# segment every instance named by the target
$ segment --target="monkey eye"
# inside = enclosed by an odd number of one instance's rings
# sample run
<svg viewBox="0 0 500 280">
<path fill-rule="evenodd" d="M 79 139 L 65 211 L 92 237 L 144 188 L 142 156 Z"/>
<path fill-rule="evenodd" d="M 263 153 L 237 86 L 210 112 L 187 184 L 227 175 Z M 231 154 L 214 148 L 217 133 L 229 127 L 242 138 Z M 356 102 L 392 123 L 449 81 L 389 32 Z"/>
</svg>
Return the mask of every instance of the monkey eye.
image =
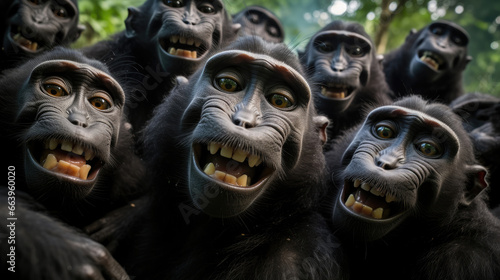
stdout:
<svg viewBox="0 0 500 280">
<path fill-rule="evenodd" d="M 220 77 L 222 78 L 217 78 L 216 81 L 217 86 L 222 90 L 228 92 L 233 92 L 241 90 L 241 86 L 239 85 L 238 81 L 232 78 L 226 77 Z"/>
<path fill-rule="evenodd" d="M 175 8 L 179 8 L 184 6 L 184 1 L 180 0 L 163 0 L 163 3 L 167 5 L 168 6 Z"/>
<path fill-rule="evenodd" d="M 351 56 L 356 57 L 360 57 L 365 55 L 365 52 L 362 47 L 361 47 L 357 45 L 353 46 L 350 46 L 346 48 L 347 53 Z"/>
<path fill-rule="evenodd" d="M 463 46 L 467 44 L 466 42 L 467 41 L 463 39 L 462 36 L 457 35 L 453 35 L 451 38 L 451 39 L 455 44 L 459 46 Z"/>
<path fill-rule="evenodd" d="M 68 96 L 69 95 L 68 91 L 63 84 L 63 83 L 56 79 L 49 79 L 42 83 L 42 88 L 44 92 L 51 96 L 58 97 Z"/>
<path fill-rule="evenodd" d="M 260 23 L 261 19 L 259 15 L 255 13 L 248 13 L 247 18 L 249 21 L 255 24 L 256 24 Z"/>
<path fill-rule="evenodd" d="M 53 7 L 52 10 L 54 14 L 55 15 L 59 17 L 64 18 L 68 17 L 68 14 L 65 8 L 61 7 Z"/>
<path fill-rule="evenodd" d="M 292 97 L 281 93 L 273 93 L 267 97 L 268 102 L 274 107 L 278 108 L 279 109 L 283 109 L 288 108 L 294 105 L 294 101 Z"/>
<path fill-rule="evenodd" d="M 423 155 L 427 157 L 437 157 L 441 155 L 442 154 L 441 149 L 439 146 L 432 143 L 426 142 L 419 142 L 421 143 L 417 143 L 416 146 L 417 150 Z"/>
<path fill-rule="evenodd" d="M 215 8 L 210 5 L 206 5 L 208 4 L 200 6 L 197 8 L 203 13 L 207 14 L 211 14 L 215 13 Z"/>
<path fill-rule="evenodd" d="M 377 136 L 382 139 L 390 139 L 395 138 L 396 133 L 395 132 L 392 128 L 386 125 L 378 125 L 375 127 L 375 131 L 376 135 Z"/>
<path fill-rule="evenodd" d="M 106 98 L 101 95 L 95 95 L 88 99 L 91 105 L 97 109 L 100 110 L 106 110 L 112 107 L 112 102 L 110 101 Z"/>
<path fill-rule="evenodd" d="M 431 32 L 434 34 L 438 35 L 442 35 L 444 32 L 443 28 L 439 27 L 435 27 L 431 29 Z"/>
<path fill-rule="evenodd" d="M 333 45 L 327 42 L 319 41 L 315 43 L 315 48 L 320 51 L 325 53 L 330 52 L 332 52 L 334 50 Z"/>
</svg>

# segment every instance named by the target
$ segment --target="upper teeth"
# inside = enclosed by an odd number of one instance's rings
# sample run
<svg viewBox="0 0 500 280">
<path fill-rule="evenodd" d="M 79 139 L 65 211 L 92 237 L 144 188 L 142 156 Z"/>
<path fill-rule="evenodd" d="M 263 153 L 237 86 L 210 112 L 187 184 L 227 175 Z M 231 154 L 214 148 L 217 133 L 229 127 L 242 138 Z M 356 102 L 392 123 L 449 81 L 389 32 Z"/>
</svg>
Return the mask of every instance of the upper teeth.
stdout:
<svg viewBox="0 0 500 280">
<path fill-rule="evenodd" d="M 440 64 L 442 64 L 442 58 L 429 51 L 425 51 L 420 58 L 423 61 L 433 68 L 433 69 L 438 70 Z"/>
<path fill-rule="evenodd" d="M 169 37 L 170 42 L 175 43 L 179 42 L 179 43 L 188 45 L 192 46 L 193 45 L 196 47 L 200 47 L 202 41 L 196 38 L 190 37 L 189 38 L 182 36 L 176 35 Z"/>
<path fill-rule="evenodd" d="M 216 154 L 220 149 L 220 154 L 222 157 L 229 158 L 241 163 L 248 159 L 248 164 L 250 167 L 259 166 L 262 162 L 261 156 L 250 154 L 244 150 L 238 149 L 212 142 L 207 145 L 208 151 L 212 154 Z M 248 186 L 251 182 L 251 178 L 244 174 L 237 178 L 232 175 L 216 169 L 215 165 L 212 163 L 208 163 L 204 168 L 204 173 L 214 178 L 227 183 L 240 186 Z"/>
<path fill-rule="evenodd" d="M 354 194 L 350 194 L 345 203 L 344 202 L 345 206 L 350 207 L 357 213 L 361 213 L 367 216 L 370 216 L 376 219 L 380 219 L 383 217 L 388 217 L 390 213 L 390 209 L 385 209 L 381 207 L 375 209 L 356 200 Z M 385 197 L 385 201 L 388 203 L 395 201 L 399 201 L 395 197 L 389 194 L 379 188 L 372 187 L 369 183 L 363 182 L 359 179 L 355 179 L 352 185 L 356 188 L 360 187 L 364 190 L 369 192 L 374 195 L 382 197 Z"/>
<path fill-rule="evenodd" d="M 387 194 L 385 190 L 381 190 L 380 188 L 373 188 L 369 183 L 363 182 L 359 179 L 355 179 L 353 185 L 356 188 L 360 186 L 362 190 L 368 191 L 372 194 L 377 196 L 384 197 L 385 197 L 385 202 L 390 203 L 394 201 L 399 201 L 396 197 L 390 194 Z"/>
<path fill-rule="evenodd" d="M 80 145 L 66 140 L 60 140 L 52 138 L 52 139 L 45 141 L 45 149 L 55 150 L 59 145 L 61 150 L 74 153 L 75 154 L 80 155 L 84 154 L 86 162 L 93 159 L 95 155 L 93 151 L 89 149 L 86 149 Z"/>
<path fill-rule="evenodd" d="M 327 97 L 334 98 L 345 98 L 346 96 L 347 88 L 342 86 L 337 86 L 329 88 L 322 86 L 321 89 L 321 94 Z M 335 90 L 330 90 L 333 88 L 335 88 Z"/>
<path fill-rule="evenodd" d="M 21 45 L 23 47 L 27 49 L 29 49 L 33 51 L 37 51 L 38 47 L 38 43 L 27 39 L 24 37 L 19 33 L 17 33 L 12 37 L 14 41 Z"/>
</svg>

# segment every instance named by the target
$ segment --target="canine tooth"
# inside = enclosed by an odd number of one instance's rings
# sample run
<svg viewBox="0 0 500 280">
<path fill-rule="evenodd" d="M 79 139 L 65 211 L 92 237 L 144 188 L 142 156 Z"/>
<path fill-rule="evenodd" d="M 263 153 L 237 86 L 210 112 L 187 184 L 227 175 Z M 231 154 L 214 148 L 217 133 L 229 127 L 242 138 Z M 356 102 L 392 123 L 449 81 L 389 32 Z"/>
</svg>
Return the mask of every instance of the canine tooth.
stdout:
<svg viewBox="0 0 500 280">
<path fill-rule="evenodd" d="M 215 165 L 213 163 L 209 163 L 205 166 L 204 171 L 204 173 L 208 175 L 213 175 L 215 172 Z"/>
<path fill-rule="evenodd" d="M 224 179 L 224 182 L 229 184 L 236 185 L 237 179 L 235 176 L 228 174 L 227 173 Z"/>
<path fill-rule="evenodd" d="M 197 52 L 196 51 L 192 51 L 191 53 L 191 57 L 194 59 L 198 58 L 197 57 Z"/>
<path fill-rule="evenodd" d="M 325 87 L 321 87 L 321 94 L 325 96 L 326 96 L 326 88 Z"/>
<path fill-rule="evenodd" d="M 50 170 L 51 169 L 57 166 L 57 160 L 54 154 L 48 154 L 48 155 L 44 163 L 43 167 Z"/>
<path fill-rule="evenodd" d="M 233 153 L 233 148 L 228 146 L 223 146 L 220 153 L 221 155 L 222 156 L 227 158 L 231 158 Z"/>
<path fill-rule="evenodd" d="M 218 153 L 217 152 L 221 146 L 221 145 L 217 143 L 213 143 L 213 142 L 209 144 L 210 152 L 212 154 Z"/>
<path fill-rule="evenodd" d="M 20 37 L 21 36 L 20 33 L 18 33 L 13 36 L 13 40 L 18 41 L 18 40 Z"/>
<path fill-rule="evenodd" d="M 361 184 L 361 180 L 357 179 L 354 181 L 354 187 L 356 188 L 360 186 Z"/>
<path fill-rule="evenodd" d="M 64 140 L 61 145 L 61 150 L 69 152 L 71 152 L 73 148 L 73 144 L 71 142 Z"/>
<path fill-rule="evenodd" d="M 200 47 L 201 43 L 201 41 L 197 39 L 196 38 L 194 43 L 196 47 Z"/>
<path fill-rule="evenodd" d="M 186 44 L 189 45 L 193 45 L 194 41 L 194 38 L 189 38 L 186 40 Z"/>
<path fill-rule="evenodd" d="M 345 201 L 345 206 L 350 207 L 355 203 L 355 199 L 353 194 L 350 194 L 346 202 Z"/>
<path fill-rule="evenodd" d="M 173 43 L 177 43 L 179 40 L 179 36 L 175 35 L 170 37 L 170 41 Z"/>
<path fill-rule="evenodd" d="M 240 149 L 236 149 L 233 154 L 231 158 L 241 163 L 245 160 L 247 156 L 247 152 L 244 151 Z"/>
<path fill-rule="evenodd" d="M 66 173 L 71 164 L 70 163 L 63 160 L 60 160 L 58 163 L 57 168 L 58 172 L 62 173 Z"/>
<path fill-rule="evenodd" d="M 368 206 L 364 205 L 363 204 L 362 213 L 368 216 L 370 216 L 372 214 L 373 210 L 374 209 Z"/>
<path fill-rule="evenodd" d="M 55 150 L 53 149 L 57 148 L 58 144 L 58 141 L 55 139 L 50 139 L 49 146 L 50 150 Z"/>
<path fill-rule="evenodd" d="M 183 50 L 181 49 L 177 49 L 175 53 L 176 56 L 182 56 L 183 52 Z"/>
<path fill-rule="evenodd" d="M 362 183 L 361 186 L 362 189 L 366 191 L 370 191 L 371 187 L 370 184 L 366 183 Z"/>
<path fill-rule="evenodd" d="M 94 158 L 94 154 L 93 151 L 89 150 L 88 150 L 86 151 L 85 152 L 85 159 L 86 161 L 90 160 Z"/>
<path fill-rule="evenodd" d="M 38 49 L 38 45 L 37 42 L 33 42 L 31 46 L 31 48 L 34 52 L 35 51 Z"/>
<path fill-rule="evenodd" d="M 247 175 L 245 174 L 237 178 L 237 185 L 240 186 L 244 187 L 248 186 L 248 179 L 249 179 Z"/>
<path fill-rule="evenodd" d="M 385 199 L 386 202 L 388 203 L 392 202 L 396 200 L 395 196 L 388 194 L 386 194 Z"/>
<path fill-rule="evenodd" d="M 259 158 L 259 159 L 255 166 L 259 166 L 263 161 L 262 162 L 262 158 Z"/>
<path fill-rule="evenodd" d="M 371 214 L 373 218 L 377 219 L 381 219 L 383 215 L 384 209 L 380 207 L 376 209 L 371 213 L 373 214 Z"/>
<path fill-rule="evenodd" d="M 67 174 L 71 176 L 78 176 L 79 174 L 80 167 L 79 167 L 76 165 L 70 164 L 66 173 Z"/>
<path fill-rule="evenodd" d="M 370 194 L 371 193 L 377 196 L 382 196 L 382 192 L 375 188 L 371 188 L 370 190 Z"/>
<path fill-rule="evenodd" d="M 176 49 L 174 47 L 170 47 L 168 50 L 168 53 L 172 55 L 175 55 L 176 53 Z"/>
<path fill-rule="evenodd" d="M 214 176 L 214 178 L 220 180 L 220 181 L 224 181 L 224 179 L 226 175 L 227 174 L 221 171 L 215 171 Z"/>
<path fill-rule="evenodd" d="M 73 146 L 72 152 L 76 154 L 81 155 L 83 154 L 83 147 L 80 145 L 77 144 Z"/>
<path fill-rule="evenodd" d="M 252 167 L 256 166 L 256 165 L 260 159 L 260 157 L 256 155 L 250 155 L 248 158 L 248 163 L 250 167 Z"/>
<path fill-rule="evenodd" d="M 88 176 L 88 174 L 91 168 L 91 166 L 87 164 L 83 165 L 80 169 L 79 174 L 80 179 L 86 180 Z"/>
<path fill-rule="evenodd" d="M 186 40 L 187 42 L 186 38 L 181 36 L 180 38 L 179 36 L 179 42 L 182 44 L 186 44 Z"/>
<path fill-rule="evenodd" d="M 363 208 L 363 204 L 359 202 L 355 201 L 357 202 L 354 202 L 353 206 L 353 210 L 358 213 L 362 213 L 361 212 Z"/>
</svg>

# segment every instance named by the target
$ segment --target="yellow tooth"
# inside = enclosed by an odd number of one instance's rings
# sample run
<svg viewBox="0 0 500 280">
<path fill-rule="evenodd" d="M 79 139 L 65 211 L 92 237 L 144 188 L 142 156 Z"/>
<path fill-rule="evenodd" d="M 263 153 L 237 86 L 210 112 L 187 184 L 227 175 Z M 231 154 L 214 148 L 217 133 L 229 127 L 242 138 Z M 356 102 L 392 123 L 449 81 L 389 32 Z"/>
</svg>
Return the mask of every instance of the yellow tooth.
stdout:
<svg viewBox="0 0 500 280">
<path fill-rule="evenodd" d="M 65 141 L 62 142 L 61 146 L 61 150 L 65 151 L 70 152 L 72 151 L 73 145 L 71 142 L 65 140 Z"/>
<path fill-rule="evenodd" d="M 353 194 L 350 194 L 346 202 L 345 201 L 345 206 L 350 207 L 355 203 L 355 199 Z"/>
<path fill-rule="evenodd" d="M 84 180 L 86 180 L 88 176 L 88 174 L 91 168 L 91 166 L 87 164 L 83 165 L 80 169 L 79 173 L 79 177 Z"/>
<path fill-rule="evenodd" d="M 206 165 L 204 169 L 204 173 L 208 175 L 213 175 L 215 172 L 215 165 L 212 163 L 210 163 Z"/>
<path fill-rule="evenodd" d="M 52 154 L 48 154 L 48 155 L 44 163 L 43 167 L 50 170 L 51 169 L 57 166 L 57 161 L 56 157 Z"/>
<path fill-rule="evenodd" d="M 185 37 L 179 37 L 179 42 L 182 44 L 186 44 L 186 40 L 187 41 Z"/>
<path fill-rule="evenodd" d="M 373 210 L 374 209 L 368 206 L 364 205 L 363 205 L 362 209 L 362 213 L 365 215 L 370 216 L 372 214 Z"/>
<path fill-rule="evenodd" d="M 195 44 L 196 47 L 200 47 L 201 43 L 201 41 L 199 40 L 195 40 L 194 44 Z"/>
<path fill-rule="evenodd" d="M 326 88 L 325 87 L 321 87 L 321 94 L 325 96 L 326 96 Z"/>
<path fill-rule="evenodd" d="M 237 185 L 239 186 L 246 187 L 248 184 L 248 176 L 245 174 L 241 176 L 239 177 L 238 177 L 237 181 Z"/>
<path fill-rule="evenodd" d="M 170 37 L 170 41 L 173 43 L 177 43 L 179 39 L 179 36 L 175 35 Z"/>
<path fill-rule="evenodd" d="M 224 182 L 229 184 L 236 185 L 237 179 L 235 176 L 228 174 L 227 173 L 224 179 Z"/>
<path fill-rule="evenodd" d="M 362 213 L 361 212 L 363 208 L 363 204 L 359 202 L 355 201 L 357 202 L 354 202 L 353 206 L 353 210 L 358 213 Z"/>
<path fill-rule="evenodd" d="M 186 40 L 186 44 L 189 45 L 193 45 L 194 41 L 194 38 L 189 38 Z"/>
<path fill-rule="evenodd" d="M 58 141 L 54 139 L 50 139 L 49 146 L 50 149 L 53 150 L 56 148 L 57 148 L 58 142 Z"/>
<path fill-rule="evenodd" d="M 85 160 L 87 161 L 91 159 L 93 159 L 94 155 L 94 154 L 91 150 L 87 150 L 85 153 Z"/>
<path fill-rule="evenodd" d="M 232 158 L 233 159 L 241 163 L 245 160 L 247 156 L 247 152 L 244 151 L 240 149 L 235 149 Z"/>
<path fill-rule="evenodd" d="M 191 53 L 191 57 L 194 59 L 198 58 L 197 57 L 197 52 L 196 51 L 192 51 Z"/>
<path fill-rule="evenodd" d="M 77 144 L 73 146 L 72 152 L 76 154 L 81 155 L 83 154 L 83 147 L 80 145 Z"/>
<path fill-rule="evenodd" d="M 221 155 L 222 156 L 227 158 L 231 158 L 233 153 L 233 149 L 232 147 L 224 146 L 223 146 L 220 153 Z"/>
<path fill-rule="evenodd" d="M 357 179 L 354 181 L 354 187 L 356 188 L 360 186 L 361 184 L 361 180 Z"/>
<path fill-rule="evenodd" d="M 67 171 L 66 170 L 66 174 L 67 174 L 71 176 L 78 176 L 79 174 L 80 167 L 79 167 L 76 165 L 70 164 Z"/>
<path fill-rule="evenodd" d="M 250 155 L 248 158 L 248 163 L 250 167 L 252 167 L 256 166 L 256 165 L 260 159 L 260 157 L 256 155 Z"/>
<path fill-rule="evenodd" d="M 377 196 L 381 196 L 382 192 L 375 188 L 371 188 L 370 192 L 375 195 Z"/>
<path fill-rule="evenodd" d="M 380 207 L 376 209 L 371 213 L 373 214 L 371 214 L 373 218 L 377 219 L 381 219 L 383 215 L 384 209 Z"/>
<path fill-rule="evenodd" d="M 220 181 L 224 181 L 224 179 L 226 175 L 226 173 L 219 171 L 215 171 L 214 176 L 214 178 L 220 180 Z"/>
<path fill-rule="evenodd" d="M 386 194 L 385 199 L 387 203 L 389 203 L 395 201 L 396 199 L 395 197 L 389 194 Z"/>
<path fill-rule="evenodd" d="M 362 189 L 366 191 L 370 191 L 371 187 L 368 183 L 362 183 L 361 186 Z"/>
<path fill-rule="evenodd" d="M 221 146 L 220 144 L 214 143 L 213 142 L 209 144 L 210 149 L 210 153 L 213 154 L 217 153 L 217 152 Z"/>
<path fill-rule="evenodd" d="M 176 49 L 172 47 L 171 46 L 168 50 L 168 53 L 172 55 L 175 55 L 176 53 Z"/>
<path fill-rule="evenodd" d="M 175 53 L 176 56 L 181 56 L 183 54 L 183 50 L 181 49 L 177 49 Z"/>
<path fill-rule="evenodd" d="M 63 160 L 60 160 L 58 163 L 57 167 L 60 174 L 61 173 L 66 173 L 66 172 L 68 169 L 70 165 L 70 163 Z"/>
<path fill-rule="evenodd" d="M 36 51 L 38 47 L 38 46 L 37 42 L 33 42 L 31 46 L 31 49 L 34 51 Z"/>
<path fill-rule="evenodd" d="M 16 42 L 20 37 L 21 36 L 20 33 L 18 33 L 14 35 L 13 38 Z"/>
<path fill-rule="evenodd" d="M 262 158 L 259 158 L 259 159 L 255 166 L 259 166 L 262 162 Z"/>
</svg>

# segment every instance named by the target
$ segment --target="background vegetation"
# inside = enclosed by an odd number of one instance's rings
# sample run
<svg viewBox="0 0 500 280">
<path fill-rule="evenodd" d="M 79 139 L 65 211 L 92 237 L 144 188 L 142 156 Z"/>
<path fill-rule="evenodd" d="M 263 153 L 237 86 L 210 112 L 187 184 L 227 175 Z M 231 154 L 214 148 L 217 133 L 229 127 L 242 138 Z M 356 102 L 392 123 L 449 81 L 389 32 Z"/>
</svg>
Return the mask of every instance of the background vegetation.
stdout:
<svg viewBox="0 0 500 280">
<path fill-rule="evenodd" d="M 229 12 L 233 14 L 249 5 L 261 5 L 273 11 L 281 20 L 286 29 L 286 42 L 292 49 L 301 50 L 312 35 L 320 28 L 331 21 L 337 19 L 360 22 L 376 42 L 378 52 L 383 54 L 399 46 L 412 28 L 419 29 L 423 27 L 433 20 L 442 19 L 452 20 L 465 28 L 470 34 L 469 54 L 474 58 L 465 71 L 465 87 L 468 92 L 476 91 L 500 96 L 500 1 L 482 0 L 315 0 L 311 1 L 295 0 L 226 0 L 225 4 Z M 80 21 L 86 25 L 87 29 L 74 47 L 80 47 L 95 43 L 124 28 L 123 22 L 127 16 L 127 6 L 139 6 L 146 0 L 79 0 L 79 7 L 81 12 Z"/>
</svg>

